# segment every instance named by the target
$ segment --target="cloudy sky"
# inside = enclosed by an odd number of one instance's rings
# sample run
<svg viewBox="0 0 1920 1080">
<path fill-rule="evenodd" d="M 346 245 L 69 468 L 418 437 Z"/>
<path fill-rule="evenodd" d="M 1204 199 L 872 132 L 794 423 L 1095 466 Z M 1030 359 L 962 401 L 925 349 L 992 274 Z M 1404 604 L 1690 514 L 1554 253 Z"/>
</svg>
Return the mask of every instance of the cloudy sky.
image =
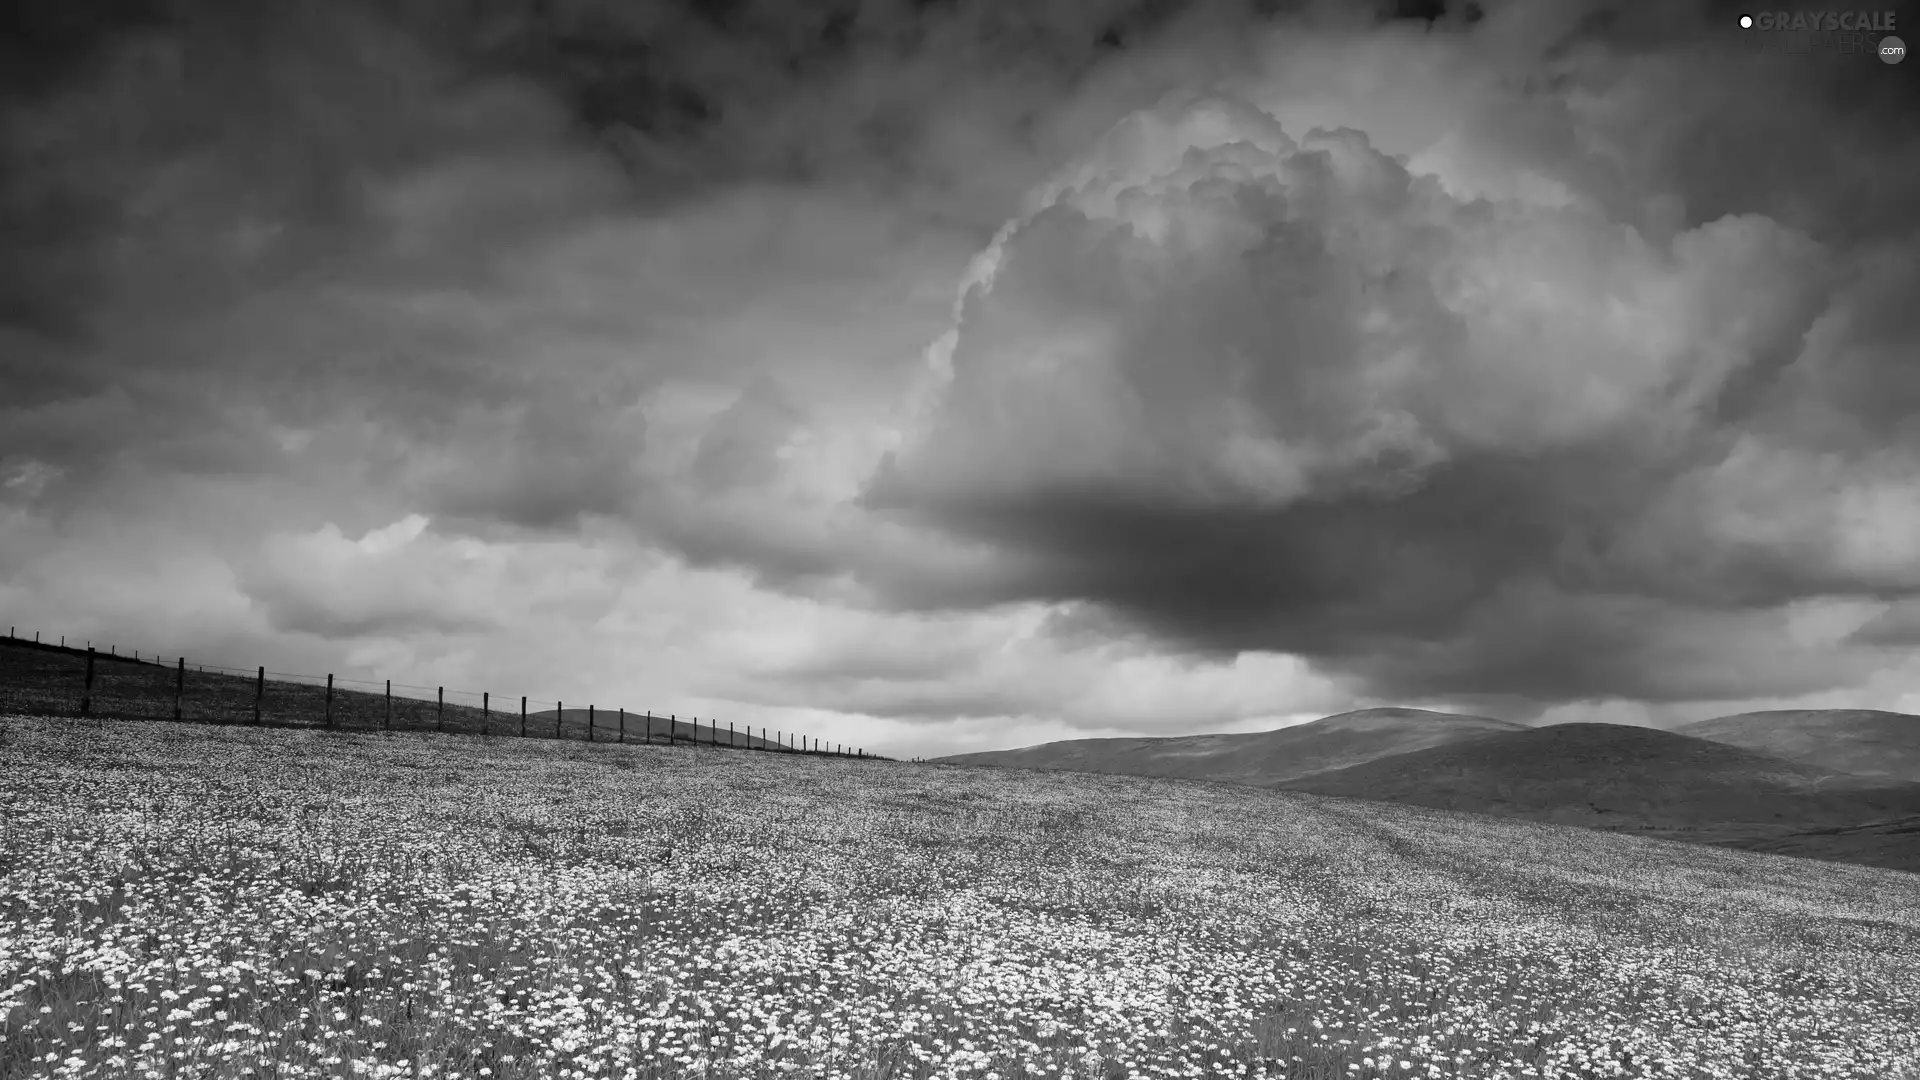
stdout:
<svg viewBox="0 0 1920 1080">
<path fill-rule="evenodd" d="M 1729 6 L 1548 1 L 1395 12 L 1370 3 L 1185 3 L 1156 0 L 605 0 L 121 3 L 41 0 L 0 35 L 0 457 L 0 622 L 194 659 L 717 717 L 908 757 L 1086 736 L 1257 730 L 1370 704 L 1427 705 L 1543 723 L 1590 719 L 1661 725 L 1756 706 L 1920 707 L 1920 67 L 1831 51 L 1755 54 Z"/>
</svg>

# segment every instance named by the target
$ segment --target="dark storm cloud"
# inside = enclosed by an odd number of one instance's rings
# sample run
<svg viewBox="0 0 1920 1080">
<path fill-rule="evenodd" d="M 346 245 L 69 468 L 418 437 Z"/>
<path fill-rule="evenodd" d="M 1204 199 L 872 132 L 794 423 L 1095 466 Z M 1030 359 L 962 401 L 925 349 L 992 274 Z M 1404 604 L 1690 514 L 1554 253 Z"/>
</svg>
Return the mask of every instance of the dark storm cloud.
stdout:
<svg viewBox="0 0 1920 1080">
<path fill-rule="evenodd" d="M 1909 649 L 1920 645 L 1920 599 L 1909 598 L 1888 606 L 1885 610 L 1861 626 L 1853 635 L 1853 640 L 1861 644 L 1886 646 Z"/>
<path fill-rule="evenodd" d="M 749 385 L 761 356 L 715 357 L 684 342 L 686 327 L 717 324 L 802 274 L 864 274 L 923 240 L 897 235 L 935 221 L 982 237 L 1031 172 L 1026 161 L 1035 113 L 1100 56 L 1103 27 L 1152 27 L 1161 17 L 1123 5 L 732 4 L 720 8 L 574 2 L 491 5 L 424 2 L 395 5 L 30 4 L 19 9 L 21 60 L 1 131 L 0 394 L 8 413 L 0 455 L 66 468 L 76 483 L 119 458 L 184 469 L 263 468 L 272 425 L 311 430 L 356 414 L 373 425 L 338 469 L 421 498 L 426 509 L 542 527 L 633 508 L 645 438 L 636 399 L 680 374 Z"/>
<path fill-rule="evenodd" d="M 1498 5 L 1479 26 L 1424 45 L 1401 39 L 1386 56 L 1483 60 L 1506 79 L 1482 97 L 1462 89 L 1451 158 L 1376 143 L 1365 130 L 1287 130 L 1288 93 L 1251 82 L 1210 95 L 1180 94 L 1122 124 L 1035 198 L 989 252 L 967 291 L 950 350 L 935 359 L 937 407 L 866 493 L 870 507 L 1029 559 L 1025 598 L 1098 603 L 1186 648 L 1227 657 L 1246 649 L 1294 652 L 1387 697 L 1492 696 L 1542 703 L 1623 697 L 1660 701 L 1796 694 L 1857 681 L 1889 660 L 1882 652 L 1811 647 L 1790 629 L 1794 604 L 1920 595 L 1920 400 L 1912 396 L 1920 323 L 1913 251 L 1920 242 L 1920 141 L 1881 122 L 1907 92 L 1864 61 L 1742 54 L 1737 38 L 1675 12 Z M 1324 46 L 1381 70 L 1388 64 L 1330 33 Z M 1525 175 L 1534 186 L 1476 198 L 1493 181 Z"/>
<path fill-rule="evenodd" d="M 728 687 L 733 700 L 919 717 L 1045 716 L 1084 726 L 1276 717 L 1347 693 L 1544 703 L 1585 696 L 1789 693 L 1857 678 L 1903 637 L 1898 613 L 1861 627 L 1807 605 L 1909 597 L 1916 587 L 1915 336 L 1915 144 L 1885 127 L 1915 83 L 1872 66 L 1742 57 L 1697 7 L 1554 2 L 1465 9 L 1373 4 L 955 3 L 81 3 L 32 4 L 0 71 L 0 601 L 236 642 L 272 632 L 383 656 L 469 656 L 467 636 L 496 640 L 493 666 L 645 642 L 654 677 Z M 954 280 L 984 246 L 949 338 Z"/>
</svg>

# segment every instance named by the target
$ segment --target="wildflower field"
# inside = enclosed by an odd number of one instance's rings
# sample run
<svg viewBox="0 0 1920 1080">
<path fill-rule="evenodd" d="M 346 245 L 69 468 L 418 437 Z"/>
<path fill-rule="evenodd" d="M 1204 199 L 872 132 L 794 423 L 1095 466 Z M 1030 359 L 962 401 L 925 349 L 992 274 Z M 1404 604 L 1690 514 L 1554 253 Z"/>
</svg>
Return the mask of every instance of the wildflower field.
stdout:
<svg viewBox="0 0 1920 1080">
<path fill-rule="evenodd" d="M 1551 1077 L 1896 1078 L 1920 1065 L 1920 876 L 1469 815 L 1184 781 L 433 734 L 270 729 L 12 716 L 0 718 L 0 1077 L 1040 1077 L 1547 1078 Z"/>
</svg>

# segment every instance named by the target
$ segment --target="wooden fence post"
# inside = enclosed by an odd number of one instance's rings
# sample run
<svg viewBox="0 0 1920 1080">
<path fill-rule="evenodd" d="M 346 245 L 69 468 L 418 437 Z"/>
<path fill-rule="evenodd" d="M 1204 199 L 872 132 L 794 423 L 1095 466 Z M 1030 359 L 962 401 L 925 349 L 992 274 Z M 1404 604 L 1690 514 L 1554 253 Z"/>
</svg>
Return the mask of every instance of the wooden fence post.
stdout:
<svg viewBox="0 0 1920 1080">
<path fill-rule="evenodd" d="M 555 737 L 557 741 L 562 738 L 562 722 L 564 706 L 563 701 L 556 701 L 556 726 Z"/>
<path fill-rule="evenodd" d="M 489 692 L 483 692 L 483 737 L 490 735 L 490 697 Z"/>
<path fill-rule="evenodd" d="M 595 714 L 595 706 L 590 702 L 589 709 L 589 742 L 594 742 Z"/>
<path fill-rule="evenodd" d="M 624 744 L 625 712 L 624 707 L 619 708 L 619 734 L 618 741 Z"/>
<path fill-rule="evenodd" d="M 675 743 L 677 724 L 677 714 L 670 714 L 668 727 L 669 745 L 673 746 Z"/>
<path fill-rule="evenodd" d="M 645 740 L 648 745 L 651 745 L 652 737 L 651 725 L 652 717 L 649 709 L 644 712 L 643 718 L 645 729 Z"/>
<path fill-rule="evenodd" d="M 333 676 L 330 672 L 326 677 L 325 722 L 327 727 L 333 727 L 331 716 L 331 702 L 333 691 Z"/>
<path fill-rule="evenodd" d="M 94 650 L 89 643 L 83 686 L 83 695 L 79 714 L 84 717 L 90 713 L 91 701 L 91 690 L 94 674 Z"/>
<path fill-rule="evenodd" d="M 264 666 L 260 665 L 257 672 L 256 695 L 254 706 L 254 725 L 262 724 L 262 701 L 264 694 Z"/>
<path fill-rule="evenodd" d="M 521 737 L 526 737 L 527 715 L 527 698 L 523 695 L 522 699 L 521 712 L 522 721 L 521 728 Z"/>
<path fill-rule="evenodd" d="M 735 738 L 734 723 L 729 721 L 729 745 L 730 749 L 737 748 L 737 744 Z"/>
<path fill-rule="evenodd" d="M 385 681 L 384 718 L 384 725 L 387 730 L 391 729 L 392 712 L 391 705 L 391 679 Z"/>
<path fill-rule="evenodd" d="M 182 703 L 184 691 L 184 657 L 181 657 L 178 664 L 176 676 L 176 697 L 174 705 L 174 720 L 179 722 L 182 718 Z"/>
</svg>

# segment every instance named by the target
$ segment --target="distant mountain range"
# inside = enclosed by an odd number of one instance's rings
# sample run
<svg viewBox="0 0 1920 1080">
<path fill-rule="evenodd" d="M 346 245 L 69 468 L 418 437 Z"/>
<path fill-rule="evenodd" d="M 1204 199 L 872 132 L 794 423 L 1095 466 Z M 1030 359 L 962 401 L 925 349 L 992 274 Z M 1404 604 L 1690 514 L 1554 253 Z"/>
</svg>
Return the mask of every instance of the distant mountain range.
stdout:
<svg viewBox="0 0 1920 1080">
<path fill-rule="evenodd" d="M 954 764 L 1083 771 L 1215 781 L 1521 818 L 1920 872 L 1920 716 L 1867 710 L 1793 710 L 1746 713 L 1686 724 L 1673 731 L 1616 724 L 1582 723 L 1533 727 L 1501 720 L 1412 709 L 1383 708 L 1344 713 L 1273 731 L 1246 734 L 1076 740 L 935 759 Z"/>
</svg>

